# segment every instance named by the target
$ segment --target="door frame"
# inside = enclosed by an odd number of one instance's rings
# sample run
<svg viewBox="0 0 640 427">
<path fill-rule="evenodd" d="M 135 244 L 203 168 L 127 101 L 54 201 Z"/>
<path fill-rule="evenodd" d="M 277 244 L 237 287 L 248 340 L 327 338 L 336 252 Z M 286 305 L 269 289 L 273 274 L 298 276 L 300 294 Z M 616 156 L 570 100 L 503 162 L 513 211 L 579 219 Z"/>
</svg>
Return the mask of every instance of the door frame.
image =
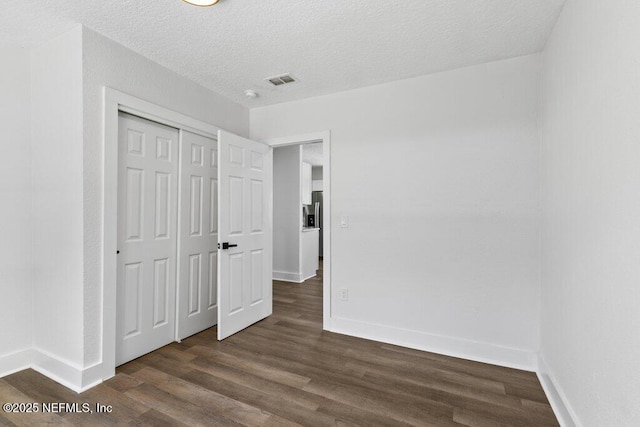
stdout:
<svg viewBox="0 0 640 427">
<path fill-rule="evenodd" d="M 101 356 L 102 372 L 100 376 L 103 380 L 115 376 L 116 320 L 117 240 L 118 167 L 118 115 L 120 111 L 178 129 L 187 131 L 217 140 L 217 133 L 220 128 L 169 109 L 105 86 L 103 90 L 104 108 L 103 150 L 104 162 L 103 198 L 102 221 L 103 225 L 102 244 L 102 295 Z M 176 310 L 178 302 L 176 295 Z M 182 136 L 180 132 L 180 143 Z"/>
<path fill-rule="evenodd" d="M 332 331 L 331 318 L 331 297 L 332 293 L 331 284 L 331 133 L 328 129 L 328 131 L 274 138 L 269 138 L 261 140 L 273 148 L 296 145 L 302 145 L 312 143 L 323 143 L 323 330 Z"/>
</svg>

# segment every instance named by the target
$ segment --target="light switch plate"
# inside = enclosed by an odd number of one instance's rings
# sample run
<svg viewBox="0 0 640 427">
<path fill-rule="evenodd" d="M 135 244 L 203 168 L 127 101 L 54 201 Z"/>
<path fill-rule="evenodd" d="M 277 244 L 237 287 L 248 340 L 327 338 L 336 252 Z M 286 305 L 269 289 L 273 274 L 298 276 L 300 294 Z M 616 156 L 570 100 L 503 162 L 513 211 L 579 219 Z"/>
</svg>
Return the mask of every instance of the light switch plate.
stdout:
<svg viewBox="0 0 640 427">
<path fill-rule="evenodd" d="M 341 219 L 340 224 L 341 228 L 348 228 L 349 226 L 349 217 L 347 216 L 341 216 Z"/>
</svg>

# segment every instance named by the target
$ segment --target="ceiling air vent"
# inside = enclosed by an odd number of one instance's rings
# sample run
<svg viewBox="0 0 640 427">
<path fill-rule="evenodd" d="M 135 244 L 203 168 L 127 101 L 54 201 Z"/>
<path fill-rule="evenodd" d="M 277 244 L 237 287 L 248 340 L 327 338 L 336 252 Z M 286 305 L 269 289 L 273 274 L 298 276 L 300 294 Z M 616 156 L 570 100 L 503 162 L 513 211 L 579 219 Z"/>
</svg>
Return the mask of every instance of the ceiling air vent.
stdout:
<svg viewBox="0 0 640 427">
<path fill-rule="evenodd" d="M 274 86 L 279 86 L 291 83 L 295 83 L 297 81 L 291 76 L 292 75 L 287 73 L 282 75 L 265 79 L 266 81 L 270 83 Z"/>
</svg>

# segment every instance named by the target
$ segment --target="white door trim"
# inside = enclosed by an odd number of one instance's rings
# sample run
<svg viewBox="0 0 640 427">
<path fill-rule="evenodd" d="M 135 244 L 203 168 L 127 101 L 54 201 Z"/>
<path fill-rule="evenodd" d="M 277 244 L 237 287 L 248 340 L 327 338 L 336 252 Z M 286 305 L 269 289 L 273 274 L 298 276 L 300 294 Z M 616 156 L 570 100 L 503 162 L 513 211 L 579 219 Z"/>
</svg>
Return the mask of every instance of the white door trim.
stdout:
<svg viewBox="0 0 640 427">
<path fill-rule="evenodd" d="M 116 289 L 117 267 L 116 259 L 117 241 L 118 151 L 118 110 L 179 129 L 185 130 L 217 140 L 217 133 L 220 128 L 108 87 L 104 87 L 104 138 L 103 142 L 104 170 L 103 195 L 102 276 L 102 334 L 101 341 L 102 369 L 101 378 L 106 379 L 115 376 L 116 319 Z"/>
<path fill-rule="evenodd" d="M 332 331 L 331 322 L 331 219 L 331 131 L 324 131 L 322 132 L 266 139 L 262 141 L 275 148 L 283 146 L 322 142 L 323 147 L 323 227 L 323 330 Z M 301 229 L 302 223 L 298 229 Z"/>
</svg>

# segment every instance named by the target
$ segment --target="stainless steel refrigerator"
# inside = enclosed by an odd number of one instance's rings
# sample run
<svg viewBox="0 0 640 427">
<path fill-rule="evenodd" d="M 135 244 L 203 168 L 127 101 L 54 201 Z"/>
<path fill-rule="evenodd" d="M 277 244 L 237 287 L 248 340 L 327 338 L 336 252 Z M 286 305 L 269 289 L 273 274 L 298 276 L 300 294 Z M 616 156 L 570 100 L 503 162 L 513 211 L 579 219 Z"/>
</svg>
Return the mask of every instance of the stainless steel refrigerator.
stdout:
<svg viewBox="0 0 640 427">
<path fill-rule="evenodd" d="M 319 234 L 319 253 L 321 258 L 323 255 L 323 191 L 312 191 L 312 204 L 314 211 L 315 222 L 315 226 L 320 229 Z"/>
</svg>

